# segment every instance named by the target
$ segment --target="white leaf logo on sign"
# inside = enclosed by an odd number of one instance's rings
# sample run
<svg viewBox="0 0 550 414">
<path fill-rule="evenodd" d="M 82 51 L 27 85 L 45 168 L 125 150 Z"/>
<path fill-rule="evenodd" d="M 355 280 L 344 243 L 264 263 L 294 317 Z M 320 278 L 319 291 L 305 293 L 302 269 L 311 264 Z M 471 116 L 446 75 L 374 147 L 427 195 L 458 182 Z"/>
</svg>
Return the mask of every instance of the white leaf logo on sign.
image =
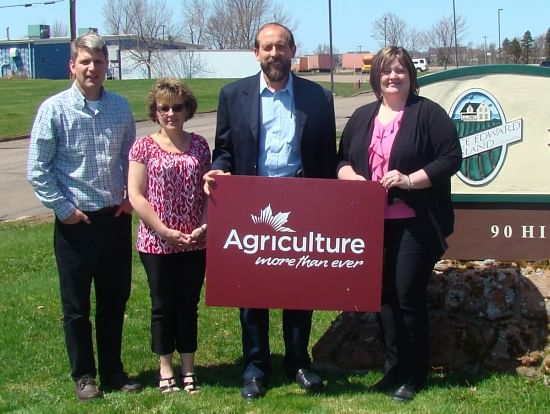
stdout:
<svg viewBox="0 0 550 414">
<path fill-rule="evenodd" d="M 283 225 L 287 223 L 290 212 L 279 212 L 274 217 L 270 203 L 267 207 L 261 210 L 258 216 L 251 214 L 251 217 L 254 224 L 266 224 L 273 228 L 277 232 L 290 232 L 294 233 L 296 231 Z"/>
</svg>

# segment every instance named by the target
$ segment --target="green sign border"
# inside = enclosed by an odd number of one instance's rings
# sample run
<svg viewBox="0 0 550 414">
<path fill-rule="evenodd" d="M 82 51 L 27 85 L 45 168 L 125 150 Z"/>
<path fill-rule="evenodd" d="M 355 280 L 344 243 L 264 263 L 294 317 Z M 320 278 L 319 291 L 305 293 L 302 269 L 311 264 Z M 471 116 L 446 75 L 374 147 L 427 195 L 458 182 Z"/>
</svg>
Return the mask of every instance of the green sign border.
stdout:
<svg viewBox="0 0 550 414">
<path fill-rule="evenodd" d="M 456 69 L 450 69 L 420 76 L 418 78 L 418 83 L 420 87 L 446 80 L 469 76 L 495 74 L 512 74 L 532 76 L 550 77 L 550 68 L 532 65 L 518 64 L 501 64 L 497 65 L 483 65 L 464 67 Z"/>
<path fill-rule="evenodd" d="M 418 77 L 418 83 L 420 87 L 426 86 L 437 82 L 464 77 L 480 75 L 501 74 L 511 74 L 531 76 L 550 77 L 550 68 L 532 65 L 518 64 L 497 64 L 493 65 L 480 65 L 450 69 L 429 74 Z M 541 203 L 550 204 L 550 194 L 452 194 L 453 202 L 462 203 L 509 203 L 530 204 Z"/>
</svg>

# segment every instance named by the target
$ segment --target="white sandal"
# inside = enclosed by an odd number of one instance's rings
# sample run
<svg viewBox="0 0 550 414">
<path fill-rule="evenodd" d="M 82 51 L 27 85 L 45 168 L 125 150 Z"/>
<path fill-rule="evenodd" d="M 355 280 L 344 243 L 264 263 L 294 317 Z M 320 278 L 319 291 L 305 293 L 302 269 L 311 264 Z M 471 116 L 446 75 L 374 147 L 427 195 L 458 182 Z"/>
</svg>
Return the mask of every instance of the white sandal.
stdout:
<svg viewBox="0 0 550 414">
<path fill-rule="evenodd" d="M 159 389 L 162 394 L 166 394 L 174 392 L 180 391 L 180 389 L 176 384 L 176 377 L 162 378 L 159 377 Z"/>
<path fill-rule="evenodd" d="M 182 374 L 181 378 L 183 389 L 183 390 L 189 394 L 193 394 L 198 392 L 200 389 L 196 376 L 194 373 L 190 373 L 192 374 Z M 189 379 L 191 380 L 186 380 Z"/>
</svg>

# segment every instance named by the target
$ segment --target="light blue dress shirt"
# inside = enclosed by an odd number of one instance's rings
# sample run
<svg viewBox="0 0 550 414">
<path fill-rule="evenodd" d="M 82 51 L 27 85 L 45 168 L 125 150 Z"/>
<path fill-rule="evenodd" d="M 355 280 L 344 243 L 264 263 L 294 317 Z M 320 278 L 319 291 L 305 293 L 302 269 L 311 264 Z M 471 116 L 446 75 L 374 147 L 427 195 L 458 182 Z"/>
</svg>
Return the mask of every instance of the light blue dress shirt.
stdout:
<svg viewBox="0 0 550 414">
<path fill-rule="evenodd" d="M 269 89 L 262 73 L 260 76 L 260 95 L 261 99 L 258 174 L 262 176 L 282 177 L 295 176 L 296 172 L 302 168 L 300 140 L 296 133 L 296 121 L 294 101 L 293 82 L 291 74 L 285 88 L 274 92 Z"/>
<path fill-rule="evenodd" d="M 119 205 L 124 200 L 128 169 L 128 152 L 135 138 L 135 124 L 131 110 L 126 99 L 116 94 L 103 90 L 100 99 L 92 105 L 96 108 L 92 110 L 74 83 L 72 87 L 48 99 L 40 106 L 32 128 L 27 169 L 27 177 L 40 201 L 47 207 L 52 209 L 59 219 L 63 220 L 71 215 L 76 208 L 85 211 L 95 211 L 105 207 Z"/>
</svg>

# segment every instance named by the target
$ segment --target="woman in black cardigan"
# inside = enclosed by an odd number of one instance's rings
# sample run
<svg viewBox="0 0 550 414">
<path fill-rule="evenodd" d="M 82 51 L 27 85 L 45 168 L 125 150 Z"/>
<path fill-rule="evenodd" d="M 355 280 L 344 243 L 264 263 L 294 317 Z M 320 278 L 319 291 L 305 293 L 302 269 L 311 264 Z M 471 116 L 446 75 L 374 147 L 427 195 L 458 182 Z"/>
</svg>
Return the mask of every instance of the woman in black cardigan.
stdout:
<svg viewBox="0 0 550 414">
<path fill-rule="evenodd" d="M 454 217 L 451 199 L 450 177 L 459 170 L 462 157 L 460 145 L 454 124 L 443 108 L 434 102 L 419 96 L 415 68 L 407 51 L 401 47 L 390 46 L 382 49 L 374 59 L 370 76 L 370 84 L 378 100 L 357 109 L 348 122 L 343 132 L 339 150 L 338 178 L 350 180 L 377 180 L 387 190 L 387 203 L 385 213 L 382 291 L 382 306 L 379 318 L 385 349 L 384 378 L 372 387 L 375 391 L 392 392 L 394 399 L 402 401 L 412 400 L 416 392 L 426 384 L 429 358 L 428 317 L 426 290 L 434 265 L 446 249 L 445 238 L 452 233 Z"/>
</svg>

